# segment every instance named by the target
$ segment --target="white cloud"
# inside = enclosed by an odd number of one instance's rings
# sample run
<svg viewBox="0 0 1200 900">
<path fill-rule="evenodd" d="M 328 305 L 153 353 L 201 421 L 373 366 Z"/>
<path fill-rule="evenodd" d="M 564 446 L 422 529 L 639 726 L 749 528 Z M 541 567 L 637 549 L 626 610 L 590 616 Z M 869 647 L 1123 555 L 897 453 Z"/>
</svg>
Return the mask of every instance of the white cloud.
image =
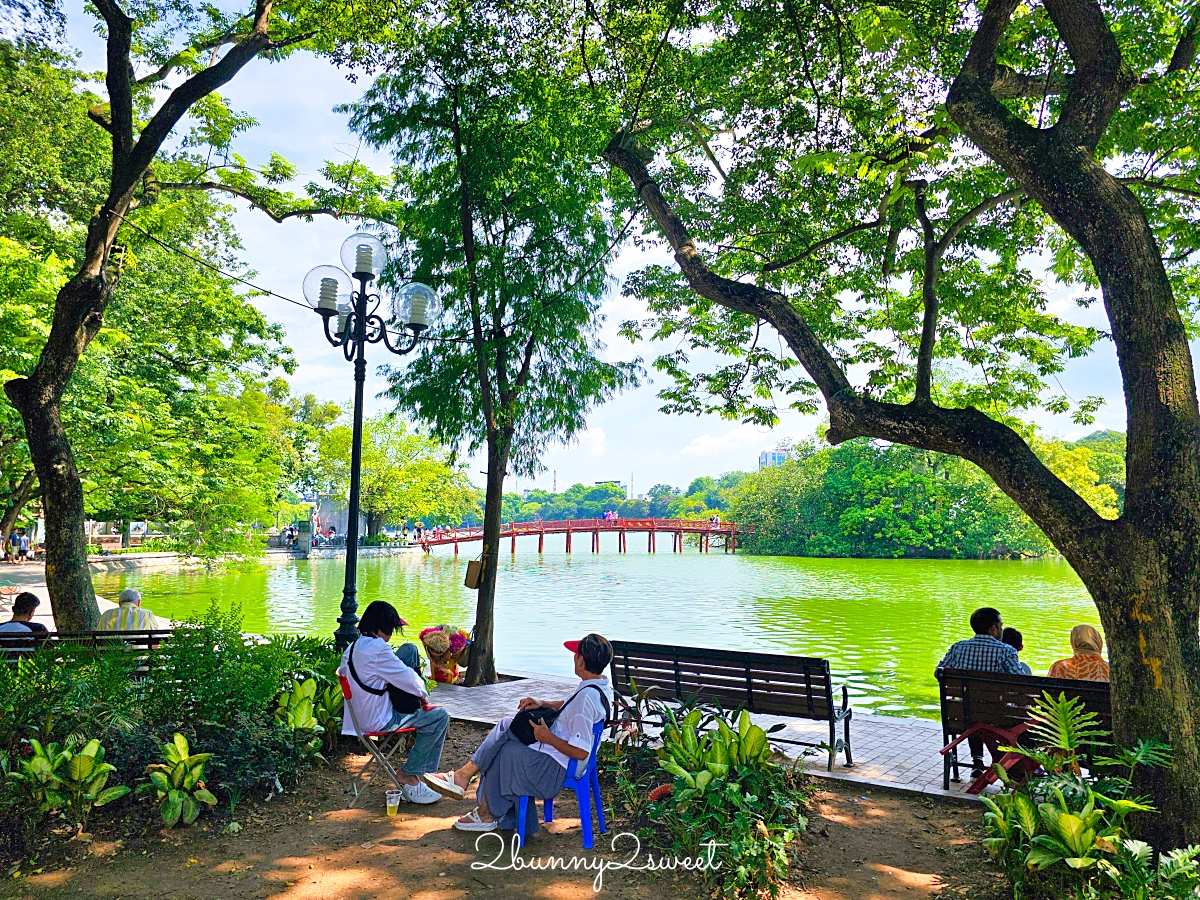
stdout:
<svg viewBox="0 0 1200 900">
<path fill-rule="evenodd" d="M 760 450 L 774 446 L 780 440 L 771 431 L 752 424 L 742 424 L 731 428 L 723 434 L 717 435 L 706 433 L 695 438 L 679 451 L 681 456 L 711 456 L 735 451 Z"/>
<path fill-rule="evenodd" d="M 579 447 L 593 457 L 603 456 L 607 453 L 606 442 L 606 432 L 601 427 L 591 427 L 577 436 Z"/>
</svg>

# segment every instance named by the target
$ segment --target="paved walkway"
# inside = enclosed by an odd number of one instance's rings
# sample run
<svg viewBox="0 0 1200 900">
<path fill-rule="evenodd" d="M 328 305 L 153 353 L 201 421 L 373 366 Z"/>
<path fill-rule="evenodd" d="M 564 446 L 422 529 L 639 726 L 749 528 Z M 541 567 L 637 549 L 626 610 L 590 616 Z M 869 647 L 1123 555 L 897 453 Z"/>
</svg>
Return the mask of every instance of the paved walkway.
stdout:
<svg viewBox="0 0 1200 900">
<path fill-rule="evenodd" d="M 826 771 L 828 755 L 820 752 L 807 757 L 807 769 L 815 776 L 966 800 L 974 800 L 962 792 L 967 782 L 952 784 L 949 792 L 942 790 L 941 726 L 937 721 L 876 715 L 865 711 L 856 711 L 851 722 L 852 753 L 855 765 L 851 768 L 844 767 L 844 757 L 840 757 L 832 774 Z M 433 702 L 446 708 L 454 718 L 487 724 L 493 724 L 514 712 L 520 699 L 527 696 L 548 699 L 565 697 L 574 690 L 578 682 L 573 679 L 529 673 L 511 673 L 521 676 L 516 680 L 475 688 L 440 685 L 434 691 Z M 828 725 L 824 723 L 755 714 L 753 720 L 765 728 L 778 722 L 785 723 L 785 728 L 772 737 L 814 742 L 828 741 Z M 792 756 L 804 748 L 782 744 L 779 749 Z"/>
<path fill-rule="evenodd" d="M 19 565 L 8 565 L 0 562 L 0 622 L 8 621 L 11 617 L 11 605 L 17 593 L 27 591 L 32 592 L 42 600 L 34 616 L 34 621 L 39 622 L 52 632 L 56 630 L 45 579 L 45 563 L 38 562 Z M 114 607 L 115 603 L 97 595 L 97 602 L 101 612 Z"/>
</svg>

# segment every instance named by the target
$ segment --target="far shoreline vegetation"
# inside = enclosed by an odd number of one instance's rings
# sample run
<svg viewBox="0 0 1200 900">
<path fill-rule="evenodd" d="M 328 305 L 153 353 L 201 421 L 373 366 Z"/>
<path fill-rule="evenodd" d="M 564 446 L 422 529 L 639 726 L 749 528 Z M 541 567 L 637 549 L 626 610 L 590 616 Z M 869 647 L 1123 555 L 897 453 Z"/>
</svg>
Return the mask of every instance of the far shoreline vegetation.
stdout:
<svg viewBox="0 0 1200 900">
<path fill-rule="evenodd" d="M 642 498 L 628 498 L 618 483 L 576 484 L 557 494 L 540 489 L 504 495 L 503 522 L 555 521 L 600 517 L 610 510 L 625 518 L 649 517 L 703 519 L 716 515 L 755 530 L 738 537 L 738 551 L 761 555 L 850 558 L 1018 559 L 1057 555 L 1051 543 L 1029 519 L 980 469 L 960 458 L 867 439 L 852 440 L 833 448 L 815 437 L 787 448 L 788 460 L 755 472 L 730 472 L 717 477 L 696 477 L 685 490 L 658 483 Z M 1125 435 L 1114 431 L 1097 431 L 1077 441 L 1035 440 L 1034 445 L 1045 463 L 1084 497 L 1105 518 L 1116 518 L 1123 504 Z"/>
</svg>

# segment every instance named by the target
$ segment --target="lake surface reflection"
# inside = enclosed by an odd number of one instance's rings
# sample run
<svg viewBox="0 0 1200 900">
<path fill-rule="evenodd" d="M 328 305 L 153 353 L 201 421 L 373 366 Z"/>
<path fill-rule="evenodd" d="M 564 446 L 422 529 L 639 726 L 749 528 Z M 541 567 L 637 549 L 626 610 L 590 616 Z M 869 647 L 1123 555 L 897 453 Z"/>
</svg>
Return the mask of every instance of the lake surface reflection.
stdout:
<svg viewBox="0 0 1200 900">
<path fill-rule="evenodd" d="M 593 630 L 615 638 L 829 657 L 836 684 L 848 683 L 854 706 L 884 713 L 938 717 L 937 686 L 931 673 L 948 644 L 969 634 L 967 619 L 975 607 L 993 605 L 1025 636 L 1023 659 L 1042 675 L 1053 661 L 1069 654 L 1069 630 L 1081 622 L 1099 625 L 1096 610 L 1076 574 L 1063 560 L 1015 561 L 867 560 L 702 555 L 695 552 L 645 554 L 631 536 L 629 554 L 614 553 L 615 536 L 606 535 L 604 552 L 564 554 L 559 546 L 540 557 L 531 539 L 520 542 L 515 557 L 502 552 L 496 615 L 496 653 L 501 669 L 571 674 L 571 660 L 561 643 Z M 174 618 L 192 617 L 213 602 L 241 604 L 247 631 L 327 634 L 336 627 L 344 569 L 343 560 L 288 561 L 236 571 L 96 574 L 97 592 L 112 599 L 126 585 L 139 588 L 153 612 Z M 429 625 L 446 622 L 467 627 L 474 618 L 474 593 L 462 586 L 467 555 L 456 558 L 446 549 L 427 554 L 359 560 L 359 609 L 372 599 L 389 599 L 412 625 L 410 636 Z"/>
</svg>

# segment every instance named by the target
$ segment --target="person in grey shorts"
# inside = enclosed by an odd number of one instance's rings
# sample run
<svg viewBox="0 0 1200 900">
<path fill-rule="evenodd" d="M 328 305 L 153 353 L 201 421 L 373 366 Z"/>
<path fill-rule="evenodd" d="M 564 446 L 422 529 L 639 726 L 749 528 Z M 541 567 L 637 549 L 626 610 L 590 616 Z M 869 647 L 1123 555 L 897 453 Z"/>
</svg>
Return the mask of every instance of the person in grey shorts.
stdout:
<svg viewBox="0 0 1200 900">
<path fill-rule="evenodd" d="M 577 778 L 585 770 L 594 740 L 594 725 L 607 719 L 611 707 L 612 689 L 604 673 L 614 656 L 611 644 L 599 634 L 590 634 L 578 641 L 565 641 L 565 647 L 574 653 L 575 672 L 581 680 L 576 692 L 563 700 L 545 701 L 526 696 L 519 704 L 521 710 L 549 707 L 561 710 L 550 727 L 537 722 L 533 726 L 534 743 L 526 745 L 511 731 L 512 717 L 503 718 L 491 731 L 467 764 L 451 772 L 421 775 L 423 783 L 446 797 L 462 798 L 471 779 L 478 773 L 480 779 L 476 794 L 479 806 L 454 822 L 455 829 L 480 832 L 515 828 L 520 797 L 553 798 L 561 789 L 571 766 Z M 527 824 L 531 831 L 537 828 L 536 816 Z"/>
</svg>

